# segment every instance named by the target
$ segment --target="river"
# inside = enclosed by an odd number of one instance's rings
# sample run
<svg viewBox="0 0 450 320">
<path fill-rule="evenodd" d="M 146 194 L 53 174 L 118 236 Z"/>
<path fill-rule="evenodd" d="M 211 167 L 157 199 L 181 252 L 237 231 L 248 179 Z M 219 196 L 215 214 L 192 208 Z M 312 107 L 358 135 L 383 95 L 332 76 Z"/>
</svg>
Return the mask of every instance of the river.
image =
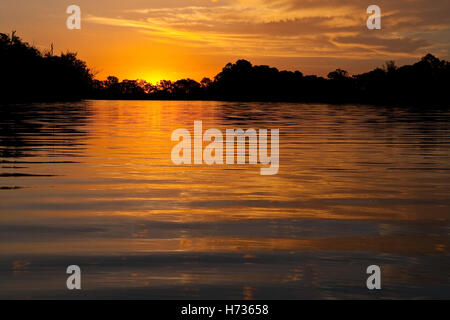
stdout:
<svg viewBox="0 0 450 320">
<path fill-rule="evenodd" d="M 450 298 L 450 110 L 400 108 L 379 106 L 273 103 L 170 101 L 83 101 L 75 103 L 54 103 L 0 107 L 0 298 L 44 298 L 237 299 Z M 202 120 L 203 129 L 279 129 L 279 172 L 270 176 L 260 175 L 260 165 L 176 165 L 171 161 L 172 131 L 181 128 L 192 130 L 195 120 Z M 66 287 L 66 267 L 77 264 L 82 269 L 82 291 L 69 291 Z M 371 291 L 366 288 L 367 267 L 371 265 L 381 266 L 382 290 Z"/>
</svg>

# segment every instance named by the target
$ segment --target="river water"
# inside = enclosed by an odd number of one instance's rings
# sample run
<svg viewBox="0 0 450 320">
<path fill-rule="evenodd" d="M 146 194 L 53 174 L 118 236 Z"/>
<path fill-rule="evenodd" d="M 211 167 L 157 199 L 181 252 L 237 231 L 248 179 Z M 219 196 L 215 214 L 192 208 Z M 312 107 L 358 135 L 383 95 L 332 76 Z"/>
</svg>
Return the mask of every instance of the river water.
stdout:
<svg viewBox="0 0 450 320">
<path fill-rule="evenodd" d="M 450 298 L 450 110 L 343 105 L 167 101 L 85 101 L 75 103 L 20 105 L 0 108 L 0 298 L 26 298 L 261 299 L 412 298 Z M 260 165 L 173 165 L 171 133 L 176 129 L 185 128 L 192 132 L 195 119 L 203 121 L 203 129 L 280 129 L 280 165 L 278 175 L 260 176 Z M 82 291 L 66 290 L 66 267 L 77 264 L 82 269 Z M 371 291 L 366 288 L 367 267 L 371 265 L 381 266 L 382 290 Z"/>
</svg>

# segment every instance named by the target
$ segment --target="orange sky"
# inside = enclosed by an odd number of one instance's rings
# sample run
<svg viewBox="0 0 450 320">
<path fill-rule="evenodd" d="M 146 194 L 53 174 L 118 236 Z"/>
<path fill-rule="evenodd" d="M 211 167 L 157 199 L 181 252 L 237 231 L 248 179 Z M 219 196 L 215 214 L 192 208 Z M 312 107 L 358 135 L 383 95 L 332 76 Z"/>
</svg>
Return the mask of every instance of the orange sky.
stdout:
<svg viewBox="0 0 450 320">
<path fill-rule="evenodd" d="M 434 0 L 432 7 L 427 0 L 368 1 L 354 0 L 131 0 L 66 1 L 55 0 L 2 0 L 0 4 L 0 32 L 8 33 L 15 28 L 20 37 L 42 49 L 47 49 L 53 42 L 56 51 L 77 51 L 81 59 L 98 72 L 97 78 L 102 79 L 114 74 L 121 79 L 142 79 L 153 82 L 163 79 L 174 80 L 189 77 L 199 81 L 203 76 L 214 77 L 226 63 L 245 58 L 256 64 L 268 64 L 282 69 L 299 70 L 306 74 L 325 74 L 337 68 L 343 68 L 352 73 L 364 72 L 381 65 L 386 60 L 395 60 L 400 64 L 413 62 L 428 52 L 449 60 L 450 41 L 450 2 L 446 0 Z M 382 31 L 371 31 L 366 28 L 366 6 L 377 3 L 382 8 Z M 74 3 L 82 8 L 82 30 L 67 30 L 66 25 L 66 7 Z"/>
</svg>

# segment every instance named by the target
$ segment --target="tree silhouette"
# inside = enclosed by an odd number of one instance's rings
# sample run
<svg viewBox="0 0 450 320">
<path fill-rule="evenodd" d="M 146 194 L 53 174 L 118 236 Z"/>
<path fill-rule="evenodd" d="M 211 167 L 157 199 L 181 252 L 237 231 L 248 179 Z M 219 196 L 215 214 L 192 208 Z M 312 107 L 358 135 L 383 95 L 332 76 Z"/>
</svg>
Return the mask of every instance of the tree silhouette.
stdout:
<svg viewBox="0 0 450 320">
<path fill-rule="evenodd" d="M 34 47 L 23 41 L 12 32 L 11 37 L 6 34 L 0 33 L 0 68 L 1 72 L 0 81 L 0 102 L 12 102 L 48 100 L 67 100 L 80 99 L 89 95 L 92 88 L 93 75 L 84 62 L 76 58 L 76 53 L 65 52 L 59 56 L 53 55 L 51 49 L 48 53 L 43 54 Z"/>
<path fill-rule="evenodd" d="M 340 81 L 346 80 L 350 78 L 349 74 L 347 71 L 340 69 L 336 69 L 335 71 L 331 72 L 327 75 L 327 78 L 331 80 Z"/>
<path fill-rule="evenodd" d="M 0 103 L 14 102 L 67 100 L 87 98 L 100 99 L 201 99 L 255 101 L 287 101 L 341 103 L 419 104 L 425 106 L 438 104 L 449 106 L 449 99 L 446 93 L 450 80 L 450 63 L 428 54 L 415 64 L 398 67 L 394 61 L 388 61 L 384 66 L 362 74 L 351 76 L 347 71 L 340 69 L 330 72 L 326 78 L 313 75 L 304 76 L 300 71 L 283 71 L 267 66 L 255 66 L 246 60 L 239 60 L 234 63 L 229 63 L 213 79 L 205 78 L 199 83 L 191 79 L 182 79 L 177 81 L 163 80 L 154 85 L 143 80 L 120 80 L 112 75 L 103 81 L 94 79 L 93 74 L 84 61 L 78 60 L 75 53 L 63 53 L 58 56 L 53 54 L 53 49 L 43 54 L 38 50 L 24 42 L 13 32 L 10 36 L 0 33 Z"/>
</svg>

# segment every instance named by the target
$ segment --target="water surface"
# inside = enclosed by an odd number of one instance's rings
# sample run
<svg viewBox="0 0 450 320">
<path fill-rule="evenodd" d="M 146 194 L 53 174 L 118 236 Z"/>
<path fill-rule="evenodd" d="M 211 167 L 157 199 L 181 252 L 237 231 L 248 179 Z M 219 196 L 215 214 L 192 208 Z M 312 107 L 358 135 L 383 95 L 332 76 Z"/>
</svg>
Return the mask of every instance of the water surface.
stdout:
<svg viewBox="0 0 450 320">
<path fill-rule="evenodd" d="M 222 299 L 450 298 L 450 111 L 437 109 L 420 110 L 388 107 L 315 105 L 311 104 L 141 101 L 85 101 L 80 103 L 20 105 L 0 108 L 0 298 L 218 298 Z M 171 132 L 179 127 L 193 131 L 193 120 L 203 120 L 203 129 L 262 128 L 280 128 L 280 170 L 276 176 L 260 176 L 260 165 L 212 166 L 203 165 L 175 166 L 171 160 Z M 82 292 L 65 290 L 65 268 L 73 263 L 82 268 Z M 366 289 L 366 268 L 374 263 L 382 268 L 382 291 L 373 292 Z"/>
</svg>

